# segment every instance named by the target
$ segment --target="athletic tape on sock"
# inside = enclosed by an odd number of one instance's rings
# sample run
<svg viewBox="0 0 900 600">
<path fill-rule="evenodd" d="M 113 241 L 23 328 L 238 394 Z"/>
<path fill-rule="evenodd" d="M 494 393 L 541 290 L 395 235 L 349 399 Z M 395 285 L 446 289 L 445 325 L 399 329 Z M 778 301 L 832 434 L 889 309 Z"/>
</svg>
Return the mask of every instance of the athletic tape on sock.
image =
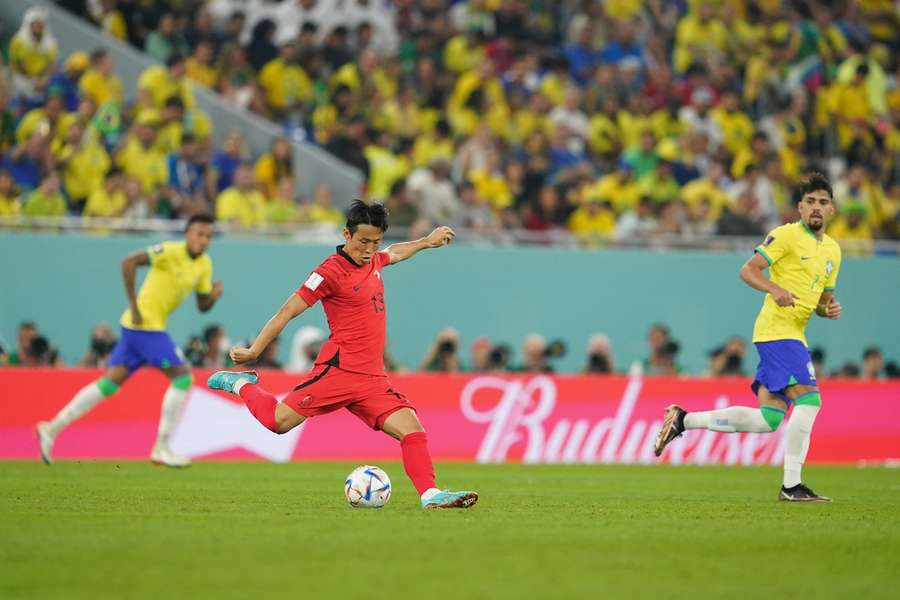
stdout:
<svg viewBox="0 0 900 600">
<path fill-rule="evenodd" d="M 803 405 L 821 407 L 821 399 L 819 391 L 813 391 L 800 396 L 794 400 L 794 404 L 798 406 Z"/>
<path fill-rule="evenodd" d="M 171 385 L 176 389 L 187 391 L 191 386 L 193 381 L 193 377 L 190 373 L 186 373 L 173 378 L 171 381 Z"/>
<path fill-rule="evenodd" d="M 777 430 L 779 426 L 785 417 L 785 411 L 771 406 L 761 406 L 760 409 L 762 415 L 766 422 L 773 431 Z"/>
<path fill-rule="evenodd" d="M 119 389 L 119 385 L 112 381 L 104 377 L 99 379 L 96 383 L 104 397 L 108 397 L 116 393 Z"/>
</svg>

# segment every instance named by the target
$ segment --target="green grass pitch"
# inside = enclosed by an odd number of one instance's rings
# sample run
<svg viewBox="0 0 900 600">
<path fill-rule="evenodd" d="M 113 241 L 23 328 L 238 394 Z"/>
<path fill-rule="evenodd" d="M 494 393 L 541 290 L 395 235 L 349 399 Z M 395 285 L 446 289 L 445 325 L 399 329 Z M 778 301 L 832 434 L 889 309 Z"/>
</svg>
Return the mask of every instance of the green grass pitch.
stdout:
<svg viewBox="0 0 900 600">
<path fill-rule="evenodd" d="M 183 472 L 129 462 L 63 462 L 48 468 L 36 463 L 0 462 L 0 598 L 428 598 L 853 598 L 896 598 L 900 587 L 900 474 L 897 470 L 807 467 L 804 478 L 816 490 L 835 497 L 834 504 L 800 505 L 775 502 L 781 476 L 778 468 L 438 465 L 439 480 L 446 486 L 479 490 L 482 500 L 470 511 L 423 511 L 399 464 L 383 463 L 396 488 L 389 504 L 379 511 L 348 508 L 341 493 L 344 476 L 356 465 L 336 463 L 274 465 L 258 463 L 200 463 Z"/>
</svg>

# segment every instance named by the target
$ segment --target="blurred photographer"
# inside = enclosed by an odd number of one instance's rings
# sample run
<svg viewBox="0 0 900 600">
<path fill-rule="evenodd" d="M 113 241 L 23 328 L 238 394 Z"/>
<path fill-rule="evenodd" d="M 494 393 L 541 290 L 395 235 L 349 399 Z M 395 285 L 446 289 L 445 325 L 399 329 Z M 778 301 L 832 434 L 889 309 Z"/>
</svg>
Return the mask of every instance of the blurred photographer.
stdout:
<svg viewBox="0 0 900 600">
<path fill-rule="evenodd" d="M 183 353 L 187 362 L 193 367 L 202 368 L 206 354 L 206 347 L 202 337 L 193 334 L 189 339 L 187 344 L 183 349 Z"/>
<path fill-rule="evenodd" d="M 478 336 L 472 343 L 470 349 L 470 365 L 467 370 L 474 372 L 483 372 L 491 370 L 491 360 L 490 362 L 491 353 L 494 347 L 490 339 L 484 336 Z"/>
<path fill-rule="evenodd" d="M 315 360 L 327 335 L 322 329 L 312 326 L 303 326 L 297 330 L 292 339 L 291 348 L 288 364 L 286 368 L 287 372 L 304 373 L 312 369 Z"/>
<path fill-rule="evenodd" d="M 88 349 L 81 358 L 78 364 L 82 367 L 104 368 L 108 365 L 109 356 L 117 341 L 112 328 L 107 323 L 100 323 L 91 330 L 90 345 Z"/>
<path fill-rule="evenodd" d="M 445 328 L 439 332 L 437 338 L 432 344 L 425 356 L 419 368 L 421 371 L 440 372 L 459 372 L 461 369 L 461 362 L 458 353 L 460 342 L 458 331 L 452 328 Z"/>
<path fill-rule="evenodd" d="M 556 340 L 549 343 L 545 341 L 544 337 L 535 333 L 527 335 L 524 341 L 522 349 L 523 353 L 523 360 L 521 366 L 516 370 L 521 372 L 544 373 L 553 373 L 555 370 L 549 359 L 562 357 L 566 352 L 566 345 L 560 340 Z"/>
<path fill-rule="evenodd" d="M 205 350 L 202 365 L 207 368 L 213 368 L 218 369 L 226 366 L 225 360 L 227 351 L 230 346 L 230 342 L 227 338 L 224 328 L 216 323 L 205 327 L 203 334 L 203 339 Z"/>
<path fill-rule="evenodd" d="M 649 375 L 676 375 L 682 370 L 675 360 L 680 349 L 680 344 L 672 338 L 668 326 L 661 324 L 653 324 L 648 331 L 647 341 L 651 352 L 649 359 L 645 360 L 644 371 Z"/>
<path fill-rule="evenodd" d="M 596 334 L 589 337 L 587 352 L 587 361 L 582 372 L 589 374 L 595 374 L 612 373 L 614 370 L 614 362 L 610 338 L 605 334 Z"/>
<path fill-rule="evenodd" d="M 710 352 L 710 359 L 708 373 L 709 376 L 740 376 L 745 375 L 743 368 L 743 363 L 746 352 L 746 344 L 742 337 L 734 336 L 727 341 L 724 345 Z"/>
<path fill-rule="evenodd" d="M 504 343 L 499 343 L 490 348 L 487 358 L 487 366 L 485 370 L 494 373 L 503 373 L 511 371 L 510 364 L 512 357 L 512 350 L 510 346 Z"/>
<path fill-rule="evenodd" d="M 22 366 L 63 366 L 57 349 L 50 345 L 49 341 L 42 335 L 38 335 L 31 340 L 28 352 L 28 361 L 22 363 Z"/>
</svg>

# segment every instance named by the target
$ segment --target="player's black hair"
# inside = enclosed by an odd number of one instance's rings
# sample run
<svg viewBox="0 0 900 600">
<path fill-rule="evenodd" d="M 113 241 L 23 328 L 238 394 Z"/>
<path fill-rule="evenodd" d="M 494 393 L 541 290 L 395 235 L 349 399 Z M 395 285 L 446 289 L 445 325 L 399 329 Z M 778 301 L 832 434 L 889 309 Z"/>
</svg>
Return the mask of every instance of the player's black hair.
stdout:
<svg viewBox="0 0 900 600">
<path fill-rule="evenodd" d="M 185 226 L 185 231 L 187 231 L 193 224 L 198 223 L 206 223 L 212 225 L 216 222 L 213 216 L 207 213 L 201 213 L 190 216 Z"/>
<path fill-rule="evenodd" d="M 818 172 L 811 172 L 801 181 L 798 187 L 799 194 L 797 201 L 800 202 L 806 194 L 816 191 L 822 190 L 827 191 L 831 200 L 834 197 L 831 185 L 826 176 Z"/>
<path fill-rule="evenodd" d="M 355 199 L 347 211 L 347 219 L 346 226 L 351 235 L 355 233 L 359 225 L 364 224 L 371 225 L 379 228 L 384 233 L 388 228 L 388 211 L 383 204 L 377 203 L 368 204 L 359 199 Z"/>
</svg>

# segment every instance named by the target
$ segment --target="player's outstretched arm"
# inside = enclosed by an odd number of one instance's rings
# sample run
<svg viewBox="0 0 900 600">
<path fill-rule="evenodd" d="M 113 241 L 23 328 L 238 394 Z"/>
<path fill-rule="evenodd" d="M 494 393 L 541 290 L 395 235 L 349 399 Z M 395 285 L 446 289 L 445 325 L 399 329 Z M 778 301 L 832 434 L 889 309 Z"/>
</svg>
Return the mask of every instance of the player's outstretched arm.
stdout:
<svg viewBox="0 0 900 600">
<path fill-rule="evenodd" d="M 121 263 L 122 275 L 127 298 L 132 315 L 132 320 L 135 326 L 142 324 L 142 317 L 138 309 L 135 290 L 135 279 L 138 266 L 150 265 L 150 259 L 147 250 L 143 249 L 126 256 Z"/>
<path fill-rule="evenodd" d="M 235 347 L 231 349 L 230 355 L 235 364 L 240 364 L 256 360 L 265 349 L 283 330 L 289 321 L 303 313 L 308 307 L 305 301 L 297 294 L 292 294 L 273 317 L 267 322 L 254 341 L 250 348 Z"/>
<path fill-rule="evenodd" d="M 739 273 L 742 280 L 754 289 L 770 294 L 778 305 L 784 307 L 794 305 L 794 300 L 797 296 L 774 283 L 762 273 L 770 265 L 764 257 L 757 253 L 752 256 L 741 268 Z"/>
<path fill-rule="evenodd" d="M 437 248 L 449 244 L 455 236 L 455 232 L 450 227 L 442 226 L 437 228 L 427 236 L 417 240 L 393 244 L 385 250 L 388 254 L 390 258 L 390 265 L 407 259 L 422 250 L 429 248 Z"/>
<path fill-rule="evenodd" d="M 197 294 L 196 298 L 197 300 L 197 306 L 200 311 L 205 313 L 210 310 L 221 296 L 224 290 L 223 283 L 220 281 L 215 281 L 212 286 L 211 292 L 208 294 Z"/>
<path fill-rule="evenodd" d="M 842 306 L 838 300 L 834 297 L 834 293 L 831 291 L 824 291 L 821 295 L 815 311 L 818 316 L 835 320 L 840 318 L 842 310 Z"/>
</svg>

